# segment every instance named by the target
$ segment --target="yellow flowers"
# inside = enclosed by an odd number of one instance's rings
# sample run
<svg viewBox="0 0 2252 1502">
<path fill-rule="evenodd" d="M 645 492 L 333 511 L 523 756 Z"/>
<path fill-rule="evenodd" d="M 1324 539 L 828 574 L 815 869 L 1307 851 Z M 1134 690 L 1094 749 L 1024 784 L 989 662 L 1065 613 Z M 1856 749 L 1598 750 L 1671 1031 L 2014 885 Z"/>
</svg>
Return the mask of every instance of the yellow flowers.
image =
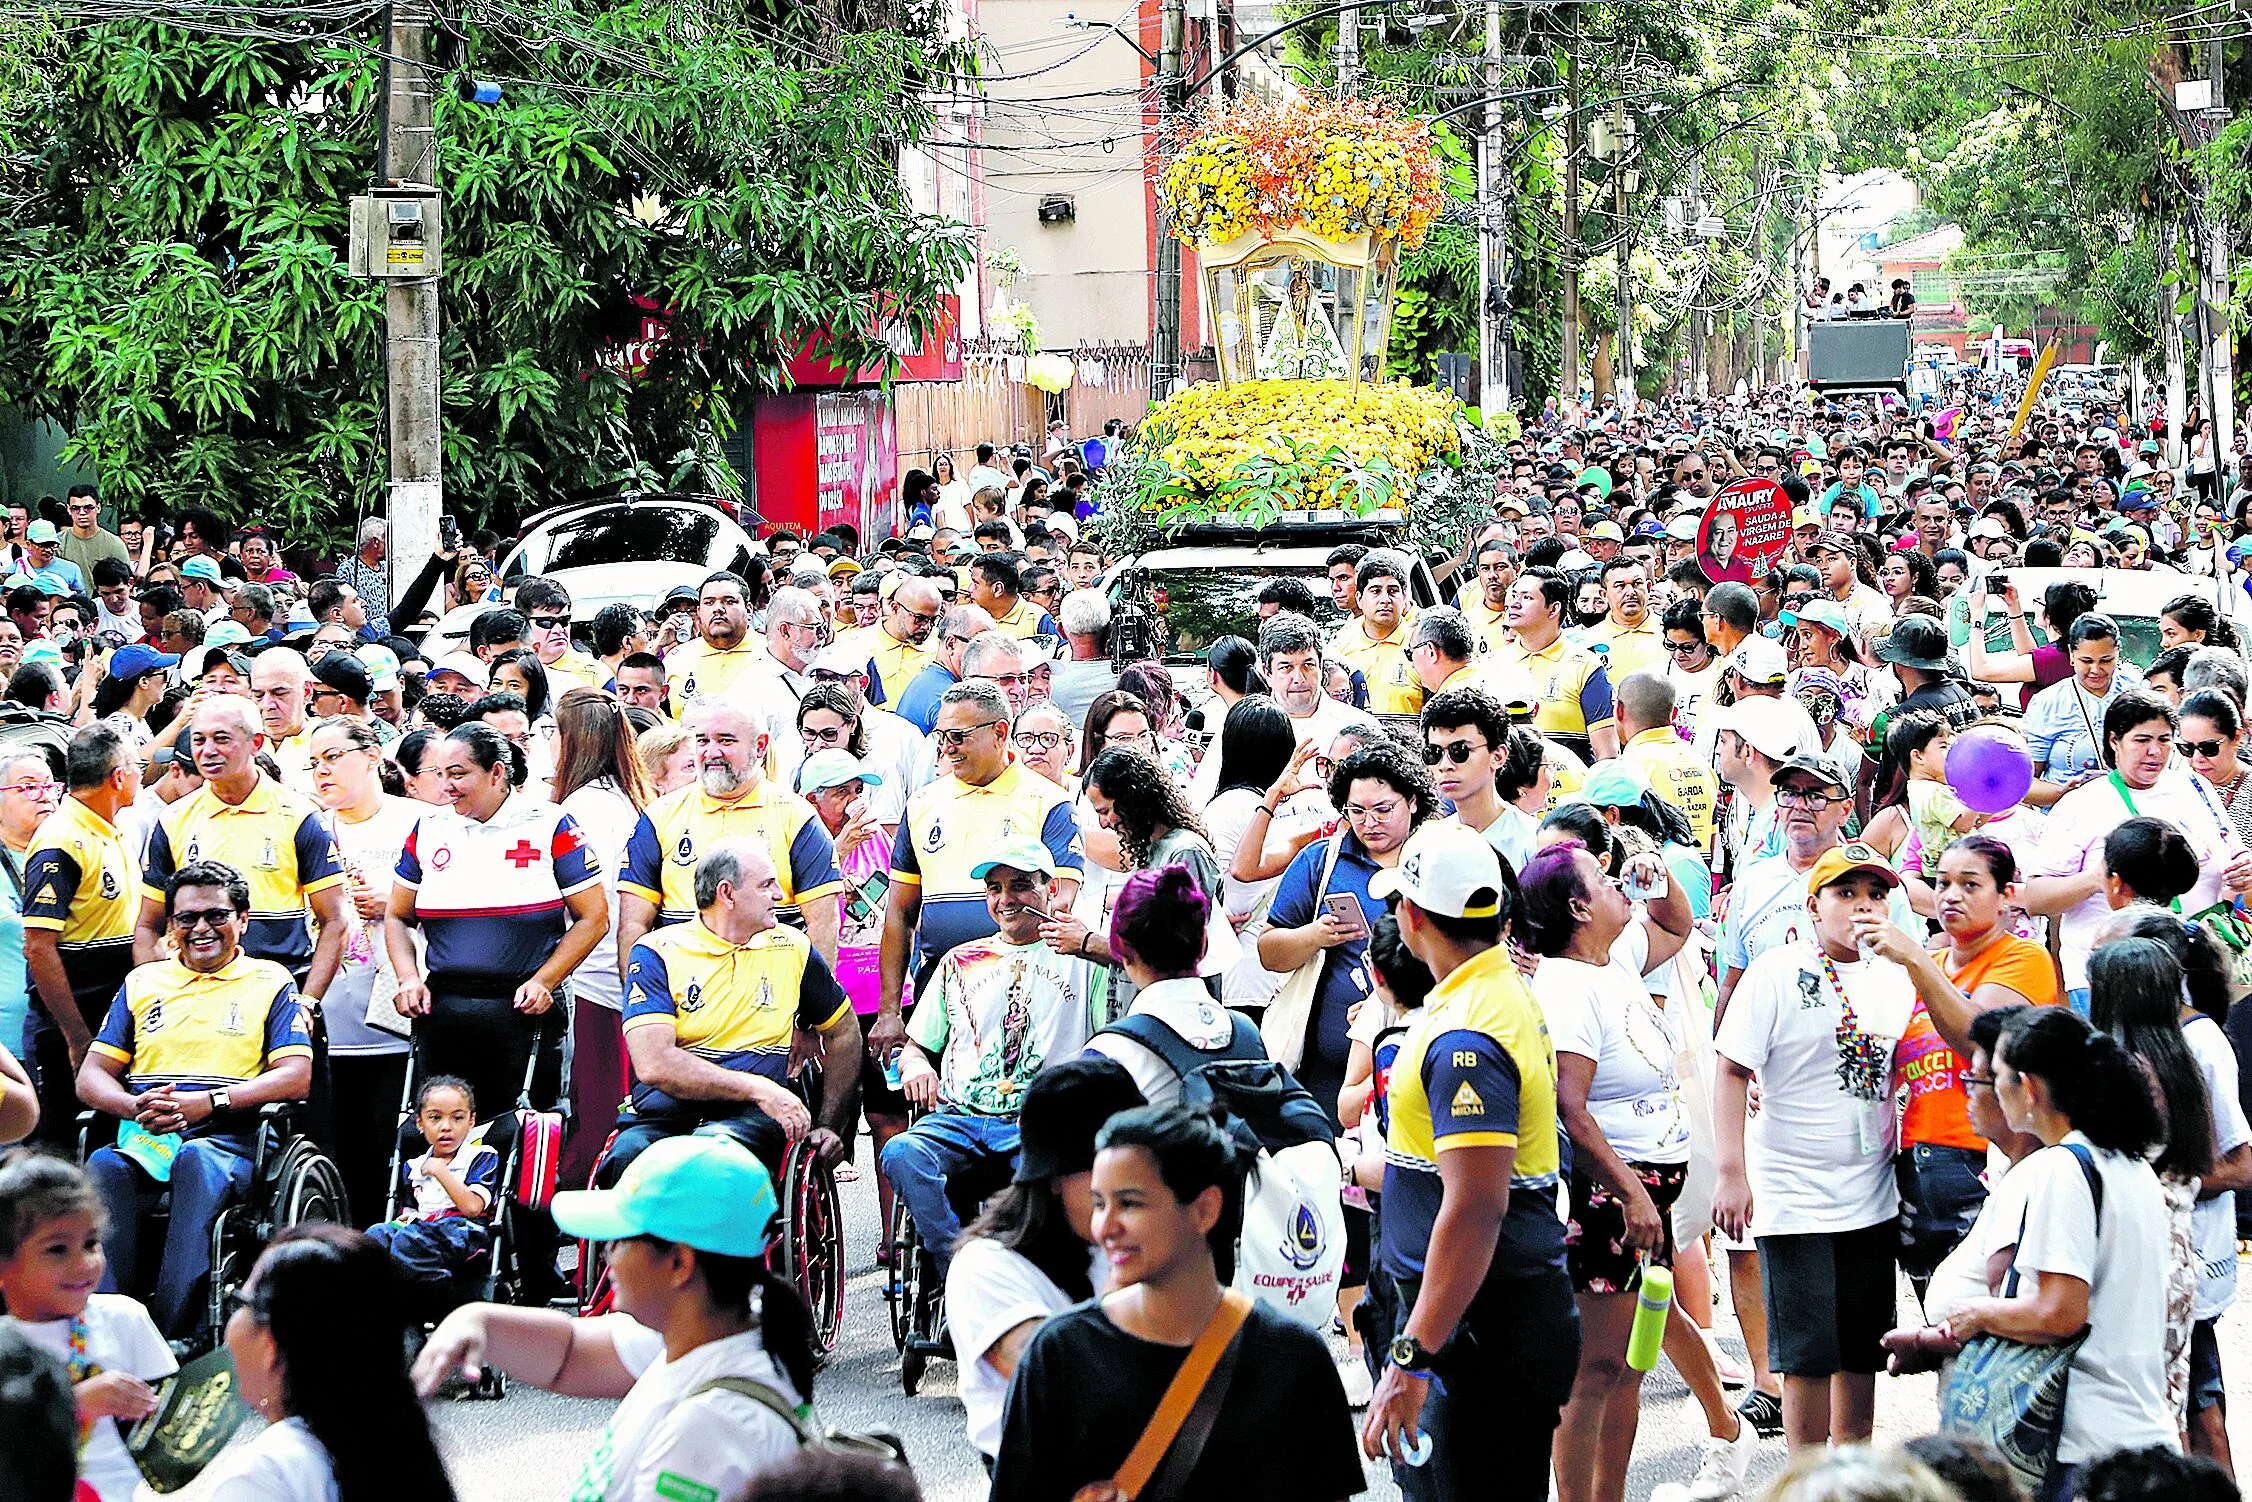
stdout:
<svg viewBox="0 0 2252 1502">
<path fill-rule="evenodd" d="M 1353 471 L 1386 472 L 1402 491 L 1423 471 L 1460 452 L 1459 404 L 1449 392 L 1400 384 L 1351 387 L 1343 380 L 1263 380 L 1227 386 L 1200 383 L 1151 408 L 1143 423 L 1144 431 L 1165 439 L 1155 456 L 1173 489 L 1222 510 L 1232 509 L 1230 496 L 1272 500 L 1278 482 L 1291 491 L 1281 509 L 1367 509 L 1355 489 Z"/>
<path fill-rule="evenodd" d="M 1428 128 L 1377 102 L 1298 100 L 1282 105 L 1250 103 L 1216 113 L 1166 166 L 1159 185 L 1177 237 L 1191 244 L 1221 244 L 1254 230 L 1265 234 L 1297 226 L 1331 240 L 1365 233 L 1398 240 L 1411 251 L 1421 244 L 1444 202 Z"/>
</svg>

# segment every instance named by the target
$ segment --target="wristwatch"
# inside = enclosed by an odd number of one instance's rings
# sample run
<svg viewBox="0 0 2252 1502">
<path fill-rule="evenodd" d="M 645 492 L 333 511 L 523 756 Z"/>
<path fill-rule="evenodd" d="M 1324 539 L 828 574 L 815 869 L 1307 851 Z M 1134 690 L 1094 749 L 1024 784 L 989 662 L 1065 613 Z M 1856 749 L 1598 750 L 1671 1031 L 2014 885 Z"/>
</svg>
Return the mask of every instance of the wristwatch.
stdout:
<svg viewBox="0 0 2252 1502">
<path fill-rule="evenodd" d="M 216 1116 L 231 1111 L 231 1092 L 223 1087 L 207 1091 L 212 1115 Z"/>
<path fill-rule="evenodd" d="M 1403 1333 L 1392 1342 L 1390 1349 L 1390 1360 L 1393 1365 L 1408 1373 L 1420 1375 L 1430 1372 L 1434 1363 L 1434 1354 L 1423 1346 L 1411 1335 Z"/>
</svg>

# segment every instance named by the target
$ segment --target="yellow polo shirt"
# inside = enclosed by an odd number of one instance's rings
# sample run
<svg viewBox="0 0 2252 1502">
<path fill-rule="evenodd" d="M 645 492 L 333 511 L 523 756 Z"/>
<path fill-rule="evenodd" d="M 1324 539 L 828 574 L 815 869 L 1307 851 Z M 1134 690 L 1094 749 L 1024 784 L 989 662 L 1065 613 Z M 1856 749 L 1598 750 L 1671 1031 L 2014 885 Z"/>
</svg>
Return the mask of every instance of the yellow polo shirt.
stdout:
<svg viewBox="0 0 2252 1502">
<path fill-rule="evenodd" d="M 1643 777 L 1658 795 L 1681 810 L 1694 829 L 1698 848 L 1711 855 L 1717 796 L 1717 781 L 1711 768 L 1698 759 L 1693 748 L 1670 727 L 1642 731 L 1621 748 L 1620 761 Z"/>
<path fill-rule="evenodd" d="M 1583 735 L 1614 723 L 1610 682 L 1602 657 L 1585 646 L 1573 644 L 1560 634 L 1546 648 L 1531 652 L 1519 641 L 1511 641 L 1491 654 L 1497 664 L 1521 666 L 1531 674 L 1539 706 L 1535 724 L 1543 733 Z"/>
<path fill-rule="evenodd" d="M 804 901 L 840 892 L 842 885 L 832 840 L 810 803 L 764 776 L 756 788 L 729 801 L 715 798 L 693 783 L 657 800 L 643 813 L 627 843 L 618 889 L 654 903 L 660 910 L 659 925 L 682 923 L 696 918 L 695 871 L 700 855 L 726 839 L 748 839 L 767 851 L 784 890 L 778 913 L 785 922 L 796 924 Z"/>
<path fill-rule="evenodd" d="M 239 952 L 225 965 L 213 972 L 196 972 L 174 958 L 139 966 L 129 973 L 92 1045 L 93 1052 L 126 1066 L 125 1088 L 136 1093 L 167 1083 L 198 1091 L 246 1083 L 288 1058 L 313 1056 L 309 1022 L 290 973 L 277 964 Z"/>
<path fill-rule="evenodd" d="M 909 685 L 933 659 L 927 643 L 919 645 L 898 640 L 880 625 L 857 628 L 838 637 L 833 650 L 852 653 L 853 659 L 867 662 L 870 676 L 868 698 L 871 703 L 894 708 Z"/>
<path fill-rule="evenodd" d="M 1043 633 L 1043 623 L 1047 620 L 1046 613 L 1037 606 L 1020 596 L 1006 615 L 996 618 L 994 628 L 1013 638 L 1022 639 L 1041 634 L 1055 634 L 1052 632 Z"/>
<path fill-rule="evenodd" d="M 1482 588 L 1473 587 L 1468 593 L 1462 610 L 1478 642 L 1480 652 L 1492 652 L 1508 639 L 1508 631 L 1501 610 L 1489 610 L 1484 604 Z"/>
<path fill-rule="evenodd" d="M 132 937 L 139 907 L 138 864 L 122 832 L 75 797 L 67 797 L 39 826 L 24 862 L 23 926 L 53 932 L 81 1010 L 106 1007 L 132 962 Z"/>
<path fill-rule="evenodd" d="M 550 704 L 574 687 L 604 688 L 611 675 L 598 658 L 572 646 L 554 662 L 542 664 L 550 679 Z"/>
<path fill-rule="evenodd" d="M 143 896 L 162 904 L 168 880 L 178 868 L 199 860 L 223 862 L 244 875 L 250 888 L 250 911 L 243 951 L 297 970 L 310 960 L 313 950 L 308 911 L 308 896 L 344 882 L 344 872 L 329 817 L 307 797 L 261 774 L 249 797 L 237 806 L 222 801 L 208 783 L 164 811 L 149 837 L 143 883 Z"/>
<path fill-rule="evenodd" d="M 729 943 L 699 920 L 675 925 L 646 934 L 632 950 L 621 1024 L 627 1034 L 654 1024 L 671 1023 L 679 1047 L 719 1067 L 784 1083 L 793 1028 L 825 1029 L 851 1012 L 851 1003 L 804 933 L 782 925 L 767 928 L 740 944 Z M 677 1102 L 646 1083 L 636 1083 L 631 1101 L 636 1112 L 657 1112 L 696 1102 Z"/>
<path fill-rule="evenodd" d="M 1370 711 L 1380 715 L 1412 715 L 1420 713 L 1427 694 L 1408 661 L 1406 649 L 1407 625 L 1404 619 L 1385 640 L 1373 639 L 1367 632 L 1365 620 L 1358 617 L 1342 626 L 1330 643 L 1332 651 L 1350 667 L 1362 673 L 1367 683 Z"/>
<path fill-rule="evenodd" d="M 674 648 L 665 659 L 670 700 L 680 712 L 697 697 L 715 698 L 725 696 L 744 670 L 766 655 L 763 642 L 749 633 L 736 647 L 723 651 L 712 648 L 700 635 Z"/>
<path fill-rule="evenodd" d="M 1607 648 L 1608 677 L 1613 688 L 1628 675 L 1635 672 L 1663 673 L 1667 659 L 1659 616 L 1647 612 L 1640 625 L 1629 628 L 1609 618 L 1587 631 L 1584 641 L 1591 649 L 1600 643 Z"/>
</svg>

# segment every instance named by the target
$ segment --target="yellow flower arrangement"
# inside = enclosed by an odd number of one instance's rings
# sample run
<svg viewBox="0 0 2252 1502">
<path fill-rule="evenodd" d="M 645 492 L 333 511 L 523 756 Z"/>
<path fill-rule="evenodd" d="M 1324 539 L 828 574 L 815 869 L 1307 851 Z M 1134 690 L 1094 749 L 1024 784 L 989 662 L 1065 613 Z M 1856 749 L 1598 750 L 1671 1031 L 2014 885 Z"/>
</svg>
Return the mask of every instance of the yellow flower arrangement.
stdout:
<svg viewBox="0 0 2252 1502">
<path fill-rule="evenodd" d="M 1400 384 L 1365 384 L 1355 389 L 1343 380 L 1258 380 L 1224 387 L 1209 383 L 1192 386 L 1150 409 L 1141 427 L 1160 441 L 1152 457 L 1167 480 L 1161 500 L 1188 499 L 1217 510 L 1234 509 L 1230 498 L 1266 500 L 1270 509 L 1368 509 L 1369 488 L 1355 486 L 1355 474 L 1374 476 L 1389 500 L 1398 501 L 1423 471 L 1460 455 L 1462 407 L 1449 392 Z"/>
<path fill-rule="evenodd" d="M 1190 138 L 1161 174 L 1160 189 L 1177 237 L 1193 245 L 1221 244 L 1249 232 L 1297 227 L 1336 241 L 1364 233 L 1417 249 L 1443 206 L 1443 191 L 1428 127 L 1379 103 L 1298 99 L 1283 104 L 1247 103 L 1216 113 Z"/>
</svg>

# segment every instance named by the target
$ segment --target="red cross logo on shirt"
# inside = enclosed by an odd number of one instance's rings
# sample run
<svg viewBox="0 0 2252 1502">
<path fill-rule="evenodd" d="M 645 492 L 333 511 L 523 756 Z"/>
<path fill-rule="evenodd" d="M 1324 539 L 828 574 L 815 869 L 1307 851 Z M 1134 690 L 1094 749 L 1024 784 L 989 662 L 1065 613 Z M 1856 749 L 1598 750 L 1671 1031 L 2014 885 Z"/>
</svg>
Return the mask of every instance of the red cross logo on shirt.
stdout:
<svg viewBox="0 0 2252 1502">
<path fill-rule="evenodd" d="M 542 852 L 527 840 L 520 839 L 514 848 L 504 853 L 504 857 L 521 871 L 541 858 Z"/>
</svg>

